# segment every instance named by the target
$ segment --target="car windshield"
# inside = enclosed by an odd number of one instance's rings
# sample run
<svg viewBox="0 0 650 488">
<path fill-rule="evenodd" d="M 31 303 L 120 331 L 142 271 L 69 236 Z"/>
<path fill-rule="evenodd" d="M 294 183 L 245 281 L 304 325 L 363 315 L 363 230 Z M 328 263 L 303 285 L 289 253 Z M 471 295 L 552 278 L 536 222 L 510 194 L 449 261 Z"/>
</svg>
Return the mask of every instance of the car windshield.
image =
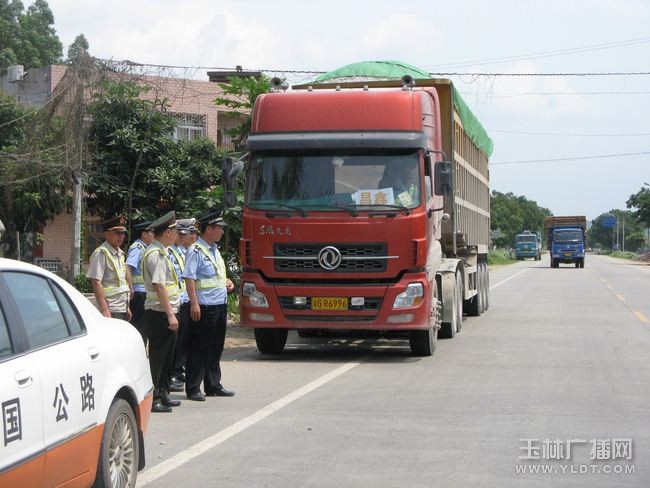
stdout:
<svg viewBox="0 0 650 488">
<path fill-rule="evenodd" d="M 536 241 L 536 236 L 534 235 L 520 235 L 516 236 L 516 242 L 519 243 L 535 243 Z"/>
<path fill-rule="evenodd" d="M 337 211 L 370 207 L 408 209 L 417 207 L 421 201 L 419 161 L 419 153 L 410 151 L 395 153 L 294 153 L 262 152 L 254 153 L 251 159 L 246 196 L 247 206 L 254 208 L 289 211 L 330 210 Z"/>
<path fill-rule="evenodd" d="M 555 237 L 555 241 L 560 243 L 581 242 L 582 236 L 579 231 L 563 231 L 559 232 L 556 232 Z"/>
</svg>

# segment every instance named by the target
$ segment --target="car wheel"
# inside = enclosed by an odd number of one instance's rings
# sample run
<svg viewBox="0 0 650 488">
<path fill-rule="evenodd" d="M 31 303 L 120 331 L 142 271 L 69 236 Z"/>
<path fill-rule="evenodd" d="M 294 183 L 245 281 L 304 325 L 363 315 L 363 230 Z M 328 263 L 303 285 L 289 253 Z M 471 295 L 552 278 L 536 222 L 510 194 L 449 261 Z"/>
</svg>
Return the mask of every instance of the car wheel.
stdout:
<svg viewBox="0 0 650 488">
<path fill-rule="evenodd" d="M 116 398 L 109 410 L 103 432 L 96 479 L 94 487 L 123 488 L 133 488 L 136 483 L 139 460 L 139 441 L 136 422 L 133 412 L 129 404 L 124 400 Z"/>
</svg>

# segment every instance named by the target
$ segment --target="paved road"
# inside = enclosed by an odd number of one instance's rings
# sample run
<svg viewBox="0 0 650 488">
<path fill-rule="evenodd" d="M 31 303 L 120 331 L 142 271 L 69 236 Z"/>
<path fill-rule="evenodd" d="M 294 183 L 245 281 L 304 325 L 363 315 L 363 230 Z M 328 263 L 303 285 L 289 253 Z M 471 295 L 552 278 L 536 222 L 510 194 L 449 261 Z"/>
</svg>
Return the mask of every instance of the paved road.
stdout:
<svg viewBox="0 0 650 488">
<path fill-rule="evenodd" d="M 527 261 L 491 270 L 491 309 L 480 317 L 466 319 L 462 330 L 454 340 L 440 340 L 432 358 L 412 358 L 406 341 L 365 339 L 301 339 L 294 335 L 284 355 L 264 360 L 252 347 L 231 348 L 224 363 L 224 385 L 237 391 L 235 398 L 210 398 L 204 403 L 185 402 L 171 414 L 154 414 L 147 439 L 148 469 L 140 473 L 138 486 L 273 487 L 492 487 L 523 486 L 645 487 L 650 486 L 650 269 L 603 257 L 590 256 L 584 269 L 549 267 L 548 258 L 540 262 Z M 567 444 L 571 449 L 571 458 L 567 460 Z"/>
</svg>

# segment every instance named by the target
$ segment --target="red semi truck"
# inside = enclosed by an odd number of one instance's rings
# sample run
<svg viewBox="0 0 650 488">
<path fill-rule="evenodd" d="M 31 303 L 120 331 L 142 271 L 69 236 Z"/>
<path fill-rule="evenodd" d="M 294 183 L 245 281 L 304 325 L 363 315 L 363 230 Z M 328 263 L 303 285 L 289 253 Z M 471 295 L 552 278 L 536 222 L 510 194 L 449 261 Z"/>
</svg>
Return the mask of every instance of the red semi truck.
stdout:
<svg viewBox="0 0 650 488">
<path fill-rule="evenodd" d="M 264 94 L 256 98 L 246 156 L 235 163 L 231 178 L 245 167 L 246 185 L 239 256 L 243 271 L 240 290 L 241 326 L 254 328 L 259 352 L 279 354 L 285 346 L 288 331 L 343 330 L 401 331 L 408 335 L 413 355 L 433 355 L 438 335 L 452 337 L 462 328 L 463 312 L 476 316 L 489 307 L 487 256 L 490 224 L 488 156 L 493 143 L 447 79 L 412 79 L 393 80 L 323 84 Z"/>
</svg>

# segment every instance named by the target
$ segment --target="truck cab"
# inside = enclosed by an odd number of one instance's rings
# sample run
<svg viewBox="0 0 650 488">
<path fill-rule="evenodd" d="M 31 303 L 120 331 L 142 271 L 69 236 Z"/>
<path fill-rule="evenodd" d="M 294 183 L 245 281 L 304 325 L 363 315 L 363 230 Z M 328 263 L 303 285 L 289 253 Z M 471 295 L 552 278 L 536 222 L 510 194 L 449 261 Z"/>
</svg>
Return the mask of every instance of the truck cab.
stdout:
<svg viewBox="0 0 650 488">
<path fill-rule="evenodd" d="M 537 233 L 526 230 L 515 236 L 515 253 L 516 259 L 521 260 L 528 258 L 534 258 L 534 260 L 541 260 L 541 236 Z"/>
<path fill-rule="evenodd" d="M 582 229 L 577 227 L 558 228 L 553 231 L 551 253 L 551 261 L 553 267 L 558 267 L 558 263 L 573 263 L 577 267 L 584 267 L 585 248 L 584 243 L 584 237 Z"/>
</svg>

